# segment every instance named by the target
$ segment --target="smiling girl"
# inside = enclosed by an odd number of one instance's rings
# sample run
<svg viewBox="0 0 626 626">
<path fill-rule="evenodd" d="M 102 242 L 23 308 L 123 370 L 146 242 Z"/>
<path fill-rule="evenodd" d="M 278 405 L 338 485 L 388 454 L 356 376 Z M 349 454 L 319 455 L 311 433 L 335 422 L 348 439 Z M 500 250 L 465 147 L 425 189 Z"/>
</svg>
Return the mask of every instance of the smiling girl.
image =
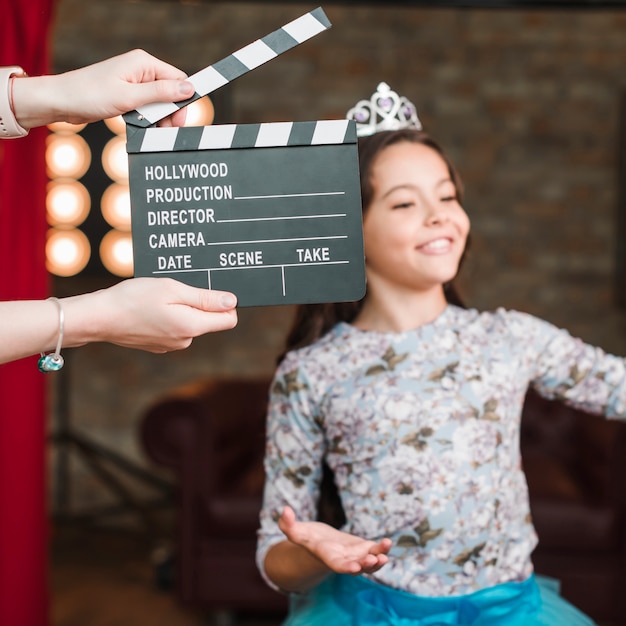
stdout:
<svg viewBox="0 0 626 626">
<path fill-rule="evenodd" d="M 362 302 L 300 307 L 271 391 L 267 429 L 266 482 L 257 555 L 258 566 L 270 585 L 290 594 L 289 626 L 459 624 L 480 626 L 587 625 L 594 623 L 559 596 L 553 584 L 534 575 L 531 554 L 537 540 L 530 515 L 527 485 L 521 466 L 519 439 L 521 410 L 529 385 L 542 394 L 612 417 L 626 417 L 626 362 L 606 354 L 542 320 L 516 311 L 481 312 L 462 307 L 453 284 L 466 248 L 471 222 L 462 207 L 462 186 L 457 173 L 438 145 L 420 127 L 416 117 L 397 121 L 398 130 L 389 130 L 389 120 L 375 125 L 374 134 L 359 139 L 367 292 Z M 316 520 L 324 463 L 331 467 L 346 518 L 340 529 Z"/>
</svg>

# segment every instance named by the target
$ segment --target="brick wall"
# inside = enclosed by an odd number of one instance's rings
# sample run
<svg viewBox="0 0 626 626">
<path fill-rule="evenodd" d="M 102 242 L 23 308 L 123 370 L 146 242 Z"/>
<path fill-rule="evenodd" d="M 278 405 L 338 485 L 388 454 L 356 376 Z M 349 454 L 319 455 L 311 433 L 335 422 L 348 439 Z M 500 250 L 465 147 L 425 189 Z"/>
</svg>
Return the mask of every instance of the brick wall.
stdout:
<svg viewBox="0 0 626 626">
<path fill-rule="evenodd" d="M 357 8 L 323 4 L 334 28 L 231 84 L 227 89 L 229 111 L 218 111 L 223 121 L 250 122 L 339 118 L 360 98 L 369 96 L 381 79 L 416 102 L 423 124 L 446 148 L 458 166 L 466 184 L 466 206 L 473 223 L 473 249 L 464 274 L 468 301 L 481 308 L 511 307 L 537 314 L 612 352 L 626 354 L 626 314 L 614 306 L 619 118 L 620 99 L 626 90 L 626 11 L 508 10 Z M 140 46 L 191 74 L 316 6 L 303 3 L 254 3 L 93 0 L 60 0 L 54 44 L 55 70 L 60 71 L 92 62 Z M 77 426 L 139 460 L 133 427 L 143 408 L 164 388 L 205 374 L 242 372 L 248 375 L 270 371 L 292 312 L 288 309 L 241 310 L 241 324 L 234 331 L 197 340 L 187 352 L 158 357 L 104 346 L 90 346 L 77 351 L 71 400 Z"/>
</svg>

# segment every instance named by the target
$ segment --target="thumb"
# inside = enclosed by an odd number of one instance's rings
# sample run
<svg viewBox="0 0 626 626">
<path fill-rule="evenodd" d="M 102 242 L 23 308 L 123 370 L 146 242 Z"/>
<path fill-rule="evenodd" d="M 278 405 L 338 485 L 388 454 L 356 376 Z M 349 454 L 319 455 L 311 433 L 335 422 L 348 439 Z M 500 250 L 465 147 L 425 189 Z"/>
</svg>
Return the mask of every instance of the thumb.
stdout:
<svg viewBox="0 0 626 626">
<path fill-rule="evenodd" d="M 279 527 L 283 533 L 284 533 L 289 537 L 291 530 L 292 532 L 293 527 L 296 522 L 296 518 L 293 509 L 289 506 L 285 506 L 281 515 L 279 519 Z"/>
<path fill-rule="evenodd" d="M 199 288 L 193 288 L 198 290 L 198 295 L 196 308 L 204 311 L 213 312 L 229 311 L 235 308 L 237 304 L 237 299 L 235 295 L 229 292 Z"/>
</svg>

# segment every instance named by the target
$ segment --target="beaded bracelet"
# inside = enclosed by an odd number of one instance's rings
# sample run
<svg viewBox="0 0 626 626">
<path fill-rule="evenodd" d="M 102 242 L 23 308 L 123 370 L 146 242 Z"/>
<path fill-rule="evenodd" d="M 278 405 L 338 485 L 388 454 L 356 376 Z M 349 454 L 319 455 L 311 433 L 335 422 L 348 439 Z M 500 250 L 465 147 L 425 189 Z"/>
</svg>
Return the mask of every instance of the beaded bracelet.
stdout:
<svg viewBox="0 0 626 626">
<path fill-rule="evenodd" d="M 40 372 L 45 373 L 55 372 L 61 369 L 64 364 L 64 360 L 60 352 L 64 334 L 64 312 L 60 301 L 55 297 L 50 297 L 48 300 L 54 301 L 58 307 L 59 311 L 59 334 L 57 344 L 54 353 L 48 354 L 42 353 L 38 361 L 38 368 Z"/>
</svg>

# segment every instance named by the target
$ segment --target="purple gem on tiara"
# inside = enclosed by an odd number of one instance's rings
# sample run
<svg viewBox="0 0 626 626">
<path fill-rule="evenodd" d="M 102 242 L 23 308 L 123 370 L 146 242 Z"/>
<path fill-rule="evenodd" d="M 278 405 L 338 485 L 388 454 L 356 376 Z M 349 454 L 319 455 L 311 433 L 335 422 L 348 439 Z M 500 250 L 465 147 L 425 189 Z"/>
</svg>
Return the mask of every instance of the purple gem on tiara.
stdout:
<svg viewBox="0 0 626 626">
<path fill-rule="evenodd" d="M 391 98 L 387 97 L 383 98 L 380 98 L 378 101 L 380 108 L 385 111 L 389 111 L 392 107 L 393 102 Z"/>
<path fill-rule="evenodd" d="M 360 110 L 355 113 L 355 118 L 357 122 L 361 123 L 365 122 L 368 118 L 369 117 L 368 113 L 362 110 Z"/>
</svg>

